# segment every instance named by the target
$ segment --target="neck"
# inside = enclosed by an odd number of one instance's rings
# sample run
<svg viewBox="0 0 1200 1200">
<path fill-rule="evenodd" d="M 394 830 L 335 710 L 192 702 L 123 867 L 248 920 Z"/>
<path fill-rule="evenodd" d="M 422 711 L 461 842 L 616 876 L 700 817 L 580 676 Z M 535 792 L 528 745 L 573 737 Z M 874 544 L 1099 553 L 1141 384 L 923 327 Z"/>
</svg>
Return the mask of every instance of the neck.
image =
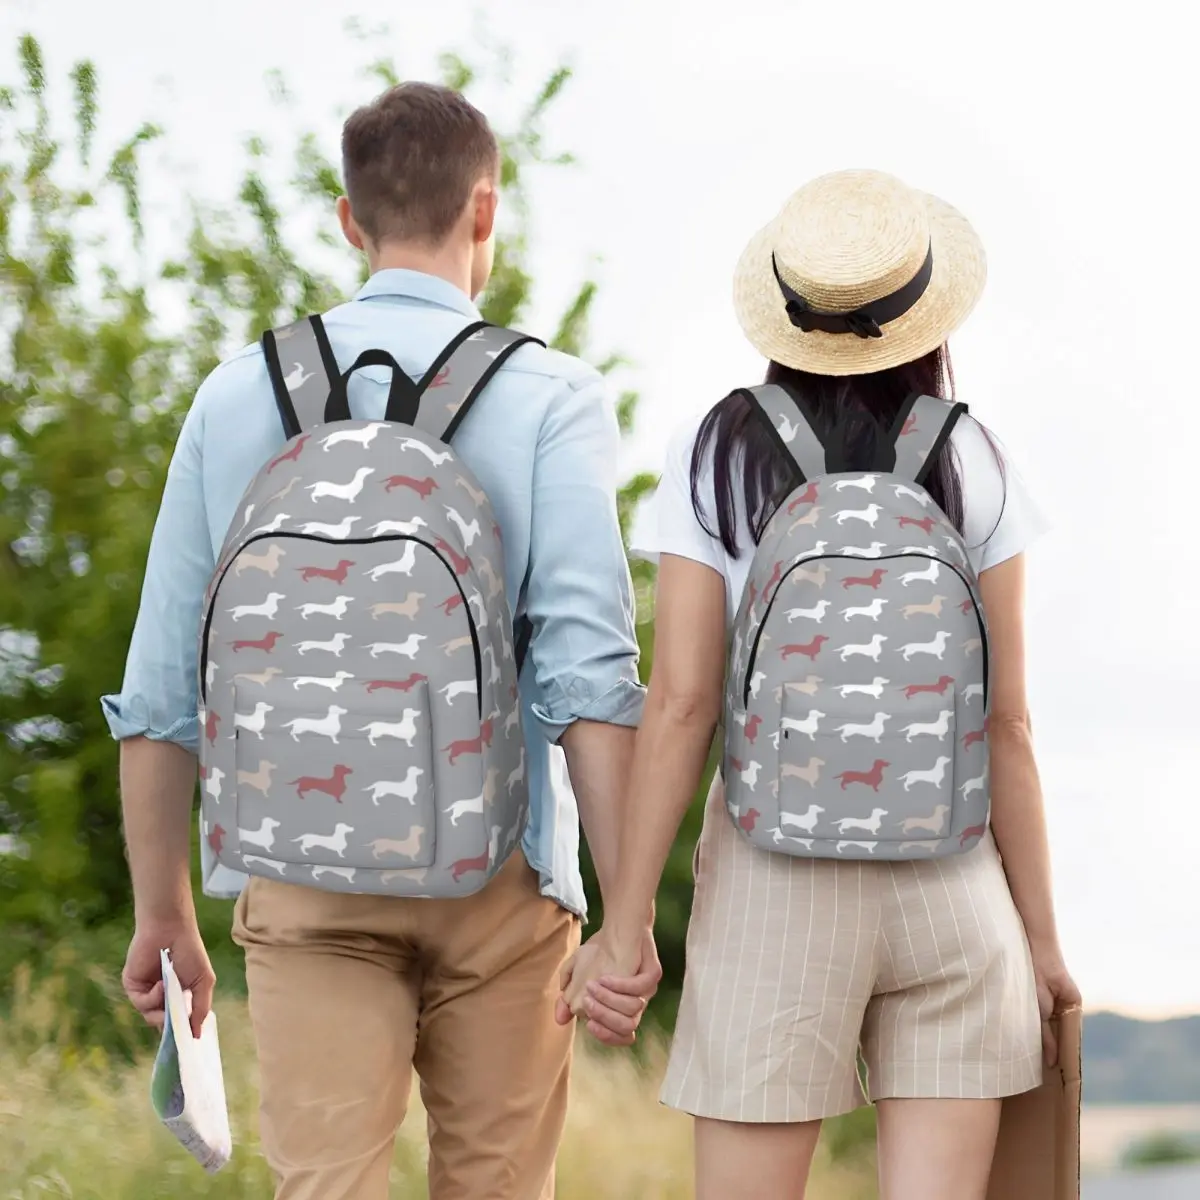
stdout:
<svg viewBox="0 0 1200 1200">
<path fill-rule="evenodd" d="M 434 248 L 408 243 L 389 242 L 367 251 L 368 267 L 371 274 L 387 269 L 407 269 L 444 279 L 471 298 L 472 247 L 448 243 Z"/>
</svg>

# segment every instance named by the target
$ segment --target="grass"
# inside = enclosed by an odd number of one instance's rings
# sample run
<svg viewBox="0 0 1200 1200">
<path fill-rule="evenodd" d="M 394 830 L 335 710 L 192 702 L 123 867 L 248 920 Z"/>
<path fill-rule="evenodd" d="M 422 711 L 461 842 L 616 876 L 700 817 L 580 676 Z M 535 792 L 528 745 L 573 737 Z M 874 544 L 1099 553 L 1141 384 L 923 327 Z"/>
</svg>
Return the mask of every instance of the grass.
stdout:
<svg viewBox="0 0 1200 1200">
<path fill-rule="evenodd" d="M 223 1058 L 236 1148 L 232 1162 L 215 1177 L 206 1176 L 157 1123 L 148 1102 L 149 1056 L 130 1064 L 118 1062 L 97 1048 L 83 1049 L 61 1033 L 71 1025 L 61 981 L 34 983 L 28 974 L 16 980 L 13 1002 L 0 1028 L 0 1196 L 5 1200 L 46 1200 L 49 1196 L 83 1200 L 186 1200 L 193 1197 L 246 1200 L 272 1196 L 271 1176 L 256 1146 L 256 1083 L 252 1040 L 244 1001 L 229 998 L 219 1004 Z M 652 1039 L 640 1062 L 630 1055 L 596 1051 L 580 1040 L 568 1124 L 559 1160 L 558 1200 L 682 1200 L 692 1197 L 690 1119 L 657 1104 L 657 1087 L 666 1060 L 662 1040 Z M 843 1122 L 824 1140 L 808 1195 L 810 1200 L 875 1200 L 870 1147 Z M 398 1140 L 392 1177 L 392 1195 L 427 1200 L 423 1171 L 426 1149 L 420 1099 L 417 1094 Z"/>
</svg>

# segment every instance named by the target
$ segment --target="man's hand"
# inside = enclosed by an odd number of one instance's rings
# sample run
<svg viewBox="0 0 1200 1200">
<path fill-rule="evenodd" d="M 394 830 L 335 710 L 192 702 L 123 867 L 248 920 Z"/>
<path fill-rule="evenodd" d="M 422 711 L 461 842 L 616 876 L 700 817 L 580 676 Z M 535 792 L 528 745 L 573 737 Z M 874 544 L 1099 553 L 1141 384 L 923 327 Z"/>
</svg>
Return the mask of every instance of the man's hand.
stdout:
<svg viewBox="0 0 1200 1200">
<path fill-rule="evenodd" d="M 130 944 L 121 982 L 128 997 L 147 1022 L 156 1029 L 163 1028 L 165 1000 L 160 951 L 168 948 L 175 972 L 184 991 L 191 992 L 190 1022 L 193 1036 L 198 1037 L 203 1022 L 212 1006 L 215 977 L 194 916 L 176 923 L 137 926 Z"/>
<path fill-rule="evenodd" d="M 585 1018 L 589 1032 L 603 1044 L 614 1047 L 631 1045 L 648 1003 L 656 992 L 662 973 L 651 929 L 647 928 L 638 944 L 627 950 L 615 948 L 603 928 L 568 961 L 560 977 L 561 994 L 556 1007 L 556 1021 L 564 1025 L 575 1017 Z"/>
</svg>

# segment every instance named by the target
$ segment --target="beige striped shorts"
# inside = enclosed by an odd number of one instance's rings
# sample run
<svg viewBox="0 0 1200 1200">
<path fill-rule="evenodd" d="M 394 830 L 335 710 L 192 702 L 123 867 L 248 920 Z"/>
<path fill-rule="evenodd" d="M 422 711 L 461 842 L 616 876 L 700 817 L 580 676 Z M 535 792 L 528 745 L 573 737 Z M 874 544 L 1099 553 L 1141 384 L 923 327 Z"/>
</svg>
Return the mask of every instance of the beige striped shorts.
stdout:
<svg viewBox="0 0 1200 1200">
<path fill-rule="evenodd" d="M 687 941 L 683 994 L 661 1102 L 696 1116 L 739 1122 L 797 1122 L 836 1116 L 870 1101 L 888 1098 L 995 1098 L 1027 1091 L 1041 1084 L 1041 1029 L 1029 949 L 991 833 L 968 853 L 919 862 L 879 863 L 796 858 L 760 850 L 743 839 L 727 815 L 719 776 L 710 792 L 695 860 L 696 887 Z M 859 1079 L 859 1054 L 867 1075 Z"/>
</svg>

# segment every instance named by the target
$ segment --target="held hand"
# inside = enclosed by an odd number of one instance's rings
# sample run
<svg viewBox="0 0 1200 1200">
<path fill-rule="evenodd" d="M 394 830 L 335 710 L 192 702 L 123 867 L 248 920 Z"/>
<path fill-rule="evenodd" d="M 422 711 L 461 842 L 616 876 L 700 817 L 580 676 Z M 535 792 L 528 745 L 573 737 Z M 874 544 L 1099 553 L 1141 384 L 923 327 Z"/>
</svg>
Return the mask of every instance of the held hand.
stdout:
<svg viewBox="0 0 1200 1200">
<path fill-rule="evenodd" d="M 165 1002 L 160 951 L 168 948 L 175 972 L 184 991 L 191 992 L 190 1022 L 193 1036 L 198 1036 L 203 1022 L 212 1006 L 215 976 L 194 917 L 168 925 L 138 925 L 131 940 L 122 977 L 124 990 L 134 1006 L 151 1026 L 161 1030 L 165 1019 L 164 1008 Z"/>
<path fill-rule="evenodd" d="M 623 951 L 614 947 L 603 929 L 582 947 L 563 970 L 560 982 L 563 992 L 556 1006 L 556 1020 L 564 1025 L 575 1016 L 586 1020 L 588 1031 L 604 1045 L 627 1046 L 632 1044 L 646 1006 L 657 990 L 662 973 L 651 929 L 645 929 L 638 947 Z"/>
<path fill-rule="evenodd" d="M 1031 946 L 1039 1009 L 1042 1022 L 1043 1049 L 1046 1065 L 1055 1066 L 1058 1060 L 1058 1047 L 1053 1027 L 1049 1022 L 1053 1014 L 1081 1003 L 1081 994 L 1067 970 L 1058 946 L 1039 947 Z"/>
</svg>

